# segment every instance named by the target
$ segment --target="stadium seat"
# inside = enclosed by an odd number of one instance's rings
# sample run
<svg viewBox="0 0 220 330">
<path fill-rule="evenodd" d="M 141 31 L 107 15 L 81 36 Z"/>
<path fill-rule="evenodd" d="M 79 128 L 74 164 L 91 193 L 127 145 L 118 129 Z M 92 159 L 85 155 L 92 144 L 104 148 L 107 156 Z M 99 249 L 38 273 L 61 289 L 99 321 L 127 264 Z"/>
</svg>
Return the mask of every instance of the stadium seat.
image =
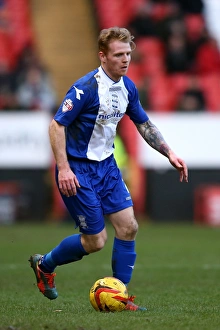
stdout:
<svg viewBox="0 0 220 330">
<path fill-rule="evenodd" d="M 13 70 L 16 65 L 17 60 L 22 51 L 27 44 L 33 41 L 32 27 L 31 18 L 30 20 L 29 1 L 27 0 L 7 0 L 4 4 L 3 9 L 1 6 L 1 14 L 3 14 L 4 24 L 1 25 L 0 30 L 0 62 L 11 70 Z"/>
<path fill-rule="evenodd" d="M 104 28 L 108 28 L 112 26 L 121 26 L 126 27 L 136 11 L 136 8 L 141 4 L 146 2 L 146 0 L 135 0 L 137 1 L 129 0 L 123 0 L 119 1 L 105 0 L 106 1 L 100 0 L 95 0 L 95 7 L 96 9 L 99 22 L 99 26 L 101 29 Z"/>
<path fill-rule="evenodd" d="M 164 2 L 165 3 L 159 2 L 155 2 L 154 5 L 152 15 L 153 18 L 158 21 L 165 19 L 168 14 L 168 4 Z"/>
<path fill-rule="evenodd" d="M 0 29 L 0 64 L 2 69 L 3 67 L 8 70 L 11 70 L 13 65 L 14 60 L 13 53 L 11 50 L 10 45 L 11 47 L 11 36 L 4 31 Z"/>
<path fill-rule="evenodd" d="M 142 66 L 144 74 L 147 75 L 151 75 L 160 74 L 165 72 L 164 59 L 164 48 L 162 43 L 158 38 L 152 37 L 144 37 L 137 40 L 137 49 L 139 50 L 143 57 L 143 62 Z"/>
<path fill-rule="evenodd" d="M 187 33 L 189 40 L 195 40 L 199 39 L 205 27 L 205 23 L 204 18 L 201 14 L 187 14 L 184 19 L 186 27 Z"/>
<path fill-rule="evenodd" d="M 17 57 L 18 56 L 19 56 L 24 48 L 26 46 L 32 42 L 33 42 L 33 37 L 31 17 L 30 8 L 29 9 L 30 4 L 28 0 L 7 0 L 7 5 L 11 27 L 13 39 L 12 42 L 12 48 Z"/>
<path fill-rule="evenodd" d="M 189 75 L 187 74 L 178 73 L 176 74 L 169 75 L 170 87 L 173 93 L 173 97 L 175 101 L 174 102 L 176 106 L 178 103 L 178 101 L 182 93 L 187 89 L 189 81 Z"/>
<path fill-rule="evenodd" d="M 151 55 L 159 56 L 163 56 L 164 52 L 164 48 L 163 44 L 158 38 L 154 37 L 141 37 L 143 38 L 139 38 L 136 43 L 139 50 L 141 52 L 145 54 L 148 53 Z"/>
<path fill-rule="evenodd" d="M 215 112 L 219 112 L 220 110 L 220 92 L 219 94 L 220 86 L 220 75 L 218 74 L 210 74 L 208 75 L 200 76 L 199 79 L 200 83 L 205 95 L 207 103 L 207 111 Z"/>
<path fill-rule="evenodd" d="M 151 78 L 151 82 L 149 88 L 149 94 L 150 102 L 153 111 L 164 112 L 174 111 L 175 109 L 175 104 L 176 100 L 175 93 L 171 86 L 169 78 L 167 75 L 156 75 Z"/>
<path fill-rule="evenodd" d="M 141 64 L 137 63 L 131 61 L 129 67 L 128 74 L 127 74 L 130 79 L 135 83 L 137 87 L 140 86 L 143 79 L 143 74 Z"/>
<path fill-rule="evenodd" d="M 176 93 L 180 94 L 186 89 L 188 85 L 189 75 L 187 74 L 177 74 L 179 73 L 170 75 L 170 80 L 172 87 L 173 88 L 174 88 Z"/>
<path fill-rule="evenodd" d="M 216 40 L 212 38 L 209 39 L 209 40 L 202 45 L 200 47 L 197 52 L 196 57 L 196 68 L 199 75 L 203 74 L 216 73 L 220 74 L 220 52 L 218 48 Z"/>
</svg>

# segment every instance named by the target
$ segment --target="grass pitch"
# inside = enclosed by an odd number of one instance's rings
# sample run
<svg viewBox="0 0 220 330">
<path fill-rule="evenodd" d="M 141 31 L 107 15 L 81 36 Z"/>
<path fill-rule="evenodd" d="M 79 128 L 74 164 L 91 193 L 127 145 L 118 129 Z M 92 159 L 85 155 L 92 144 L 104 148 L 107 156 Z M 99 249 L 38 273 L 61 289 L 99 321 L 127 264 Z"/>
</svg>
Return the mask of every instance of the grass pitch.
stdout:
<svg viewBox="0 0 220 330">
<path fill-rule="evenodd" d="M 134 330 L 220 330 L 220 274 L 219 243 L 220 229 L 216 228 L 200 227 L 187 224 L 157 225 L 141 223 L 137 239 L 137 260 L 133 277 L 129 287 L 129 293 L 137 296 L 136 303 L 147 307 L 149 311 L 141 312 L 102 313 L 94 311 L 89 301 L 89 289 L 96 280 L 101 277 L 111 275 L 111 253 L 113 233 L 112 229 L 108 226 L 109 239 L 104 249 L 97 253 L 85 257 L 79 262 L 56 268 L 56 283 L 59 295 L 55 301 L 50 301 L 41 294 L 36 286 L 34 274 L 28 263 L 29 254 L 48 252 L 66 236 L 74 233 L 73 225 L 65 224 L 52 225 L 48 224 L 37 225 L 32 223 L 9 226 L 0 226 L 0 330 L 117 330 L 121 329 Z"/>
</svg>

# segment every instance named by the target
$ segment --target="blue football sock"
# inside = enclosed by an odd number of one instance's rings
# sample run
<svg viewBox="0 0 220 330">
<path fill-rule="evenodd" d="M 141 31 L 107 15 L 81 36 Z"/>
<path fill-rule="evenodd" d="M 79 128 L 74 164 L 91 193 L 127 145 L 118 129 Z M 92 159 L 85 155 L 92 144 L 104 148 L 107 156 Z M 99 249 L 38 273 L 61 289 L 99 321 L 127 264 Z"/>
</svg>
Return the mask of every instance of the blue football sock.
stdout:
<svg viewBox="0 0 220 330">
<path fill-rule="evenodd" d="M 130 282 L 136 258 L 135 245 L 135 241 L 127 241 L 121 240 L 115 237 L 113 246 L 112 257 L 112 266 L 113 276 L 117 278 L 127 285 Z"/>
<path fill-rule="evenodd" d="M 56 267 L 56 266 L 65 264 L 80 260 L 81 260 L 83 256 L 88 255 L 88 254 L 84 249 L 81 242 L 81 234 L 76 234 L 65 238 L 58 246 L 54 248 L 51 252 L 44 255 L 42 262 L 39 267 L 45 272 L 47 272 L 52 273 Z"/>
</svg>

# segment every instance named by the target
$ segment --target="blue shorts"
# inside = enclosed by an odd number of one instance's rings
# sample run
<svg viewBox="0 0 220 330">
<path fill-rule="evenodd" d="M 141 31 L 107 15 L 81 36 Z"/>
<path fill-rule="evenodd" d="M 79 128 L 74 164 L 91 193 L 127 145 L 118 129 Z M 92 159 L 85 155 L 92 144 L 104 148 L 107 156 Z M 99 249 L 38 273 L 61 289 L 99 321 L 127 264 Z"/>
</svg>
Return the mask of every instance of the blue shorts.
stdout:
<svg viewBox="0 0 220 330">
<path fill-rule="evenodd" d="M 78 188 L 76 196 L 67 197 L 61 193 L 62 198 L 70 214 L 71 215 L 80 231 L 85 234 L 96 234 L 100 232 L 104 229 L 105 225 L 104 215 L 114 213 L 134 205 L 133 204 L 132 199 L 127 187 L 122 178 L 121 172 L 120 171 L 113 156 L 110 157 L 100 162 L 83 160 L 73 160 L 69 161 L 72 170 L 76 176 L 80 184 L 81 188 Z M 56 183 L 58 176 L 58 172 L 56 168 Z"/>
</svg>

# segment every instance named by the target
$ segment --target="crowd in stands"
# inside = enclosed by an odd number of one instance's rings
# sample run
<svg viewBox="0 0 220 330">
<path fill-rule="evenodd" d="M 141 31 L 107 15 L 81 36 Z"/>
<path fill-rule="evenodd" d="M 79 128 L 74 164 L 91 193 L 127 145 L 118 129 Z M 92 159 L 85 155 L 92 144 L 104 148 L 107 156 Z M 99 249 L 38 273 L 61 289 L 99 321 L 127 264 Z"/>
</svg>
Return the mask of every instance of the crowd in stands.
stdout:
<svg viewBox="0 0 220 330">
<path fill-rule="evenodd" d="M 12 111 L 23 110 L 46 111 L 52 114 L 55 110 L 56 104 L 56 94 L 49 73 L 43 64 L 39 56 L 32 31 L 32 26 L 30 14 L 29 1 L 25 0 L 0 0 L 0 110 Z"/>
<path fill-rule="evenodd" d="M 134 36 L 137 47 L 132 55 L 132 60 L 128 74 L 138 87 L 142 104 L 146 110 L 159 111 L 202 111 L 206 110 L 215 112 L 220 110 L 220 95 L 219 91 L 220 83 L 220 53 L 217 42 L 208 29 L 204 15 L 204 4 L 202 0 L 131 0 L 114 2 L 114 8 L 110 9 L 110 1 L 105 1 L 105 5 L 109 8 L 107 15 L 103 2 L 96 0 L 96 8 L 99 19 L 100 28 L 116 25 L 124 26 L 128 28 Z M 119 2 L 123 9 L 123 15 L 120 11 Z"/>
<path fill-rule="evenodd" d="M 94 3 L 99 29 L 117 25 L 127 27 L 135 37 L 136 48 L 132 55 L 132 60 L 128 74 L 138 87 L 142 104 L 146 110 L 159 111 L 209 111 L 216 112 L 220 110 L 220 55 L 219 46 L 215 38 L 208 29 L 204 15 L 204 0 L 106 0 L 94 0 Z M 49 73 L 43 64 L 38 53 L 33 34 L 28 0 L 0 0 L 0 110 L 41 110 L 54 113 L 56 106 L 56 93 Z"/>
</svg>

